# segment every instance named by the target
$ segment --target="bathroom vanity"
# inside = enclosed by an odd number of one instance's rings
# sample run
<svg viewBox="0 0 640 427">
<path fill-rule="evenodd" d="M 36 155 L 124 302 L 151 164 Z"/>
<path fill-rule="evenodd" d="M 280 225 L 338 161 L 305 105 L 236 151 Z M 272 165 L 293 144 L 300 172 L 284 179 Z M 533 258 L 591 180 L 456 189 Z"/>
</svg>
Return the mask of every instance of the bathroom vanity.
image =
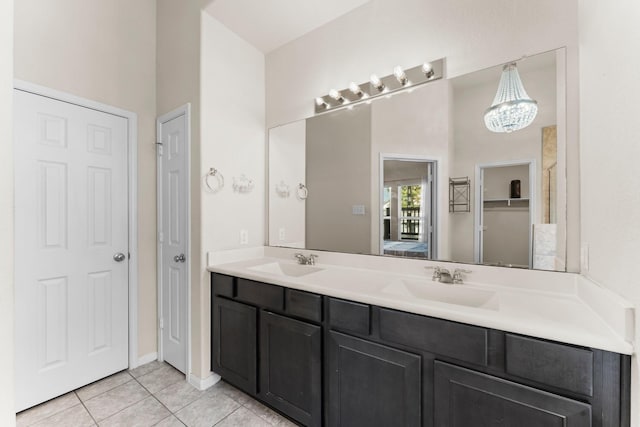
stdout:
<svg viewBox="0 0 640 427">
<path fill-rule="evenodd" d="M 488 319 L 502 316 L 499 310 L 509 302 L 500 291 L 485 298 L 474 286 L 458 285 L 454 293 L 429 294 L 434 303 L 415 294 L 407 277 L 393 285 L 404 284 L 407 295 L 383 294 L 388 286 L 381 287 L 373 277 L 356 279 L 358 273 L 366 275 L 367 271 L 345 273 L 354 278 L 348 299 L 344 293 L 345 283 L 333 289 L 329 282 L 341 273 L 326 267 L 301 266 L 289 261 L 264 259 L 211 266 L 212 370 L 230 383 L 301 424 L 311 426 L 569 426 L 629 426 L 630 356 L 620 353 L 632 351 L 621 342 L 618 348 L 614 342 L 606 350 L 518 333 L 518 327 L 486 327 L 481 315 L 476 322 L 452 320 L 451 315 L 435 316 L 410 307 L 409 301 L 432 308 L 441 305 L 458 307 L 461 313 L 485 312 Z M 381 272 L 373 273 L 387 284 L 390 278 Z M 457 294 L 458 289 L 469 294 L 466 300 Z M 534 301 L 536 295 L 524 293 L 522 297 Z M 454 295 L 447 303 L 442 295 Z"/>
</svg>

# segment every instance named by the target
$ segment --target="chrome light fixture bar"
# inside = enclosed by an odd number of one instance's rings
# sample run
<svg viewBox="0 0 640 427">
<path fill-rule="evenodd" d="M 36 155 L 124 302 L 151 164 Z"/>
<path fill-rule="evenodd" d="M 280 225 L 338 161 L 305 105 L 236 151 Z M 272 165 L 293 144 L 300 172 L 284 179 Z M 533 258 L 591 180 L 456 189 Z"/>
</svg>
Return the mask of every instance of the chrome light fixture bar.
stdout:
<svg viewBox="0 0 640 427">
<path fill-rule="evenodd" d="M 314 110 L 316 114 L 352 106 L 362 102 L 368 102 L 372 99 L 405 90 L 409 90 L 426 83 L 444 78 L 445 58 L 434 60 L 406 70 L 399 66 L 394 68 L 393 73 L 382 77 L 372 74 L 370 80 L 359 84 L 352 82 L 347 88 L 339 90 L 332 89 L 329 93 L 314 100 Z"/>
</svg>

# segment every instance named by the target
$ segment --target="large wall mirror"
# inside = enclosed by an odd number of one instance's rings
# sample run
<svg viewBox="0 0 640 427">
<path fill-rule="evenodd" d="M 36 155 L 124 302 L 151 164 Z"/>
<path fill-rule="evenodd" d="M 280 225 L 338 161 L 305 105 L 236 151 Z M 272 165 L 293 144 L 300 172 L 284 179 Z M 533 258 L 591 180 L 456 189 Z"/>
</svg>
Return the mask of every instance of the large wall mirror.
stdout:
<svg viewBox="0 0 640 427">
<path fill-rule="evenodd" d="M 488 131 L 483 118 L 495 95 L 502 72 L 502 65 L 449 79 L 434 81 L 407 91 L 270 129 L 268 151 L 268 245 L 307 249 L 406 257 L 491 265 L 561 271 L 566 271 L 567 226 L 566 179 L 566 82 L 565 49 L 560 49 L 518 60 L 517 67 L 526 91 L 538 104 L 538 113 L 532 125 L 507 134 Z"/>
</svg>

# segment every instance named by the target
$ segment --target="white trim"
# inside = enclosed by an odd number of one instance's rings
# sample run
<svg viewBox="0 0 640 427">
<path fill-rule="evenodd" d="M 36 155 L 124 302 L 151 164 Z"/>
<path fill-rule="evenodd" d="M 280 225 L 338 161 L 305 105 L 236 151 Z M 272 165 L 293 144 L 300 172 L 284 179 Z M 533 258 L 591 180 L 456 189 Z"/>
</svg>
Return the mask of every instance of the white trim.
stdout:
<svg viewBox="0 0 640 427">
<path fill-rule="evenodd" d="M 158 356 L 158 352 L 153 352 L 140 357 L 138 360 L 138 367 L 152 362 L 157 360 Z"/>
<path fill-rule="evenodd" d="M 137 188 L 138 180 L 138 174 L 137 155 L 138 151 L 137 140 L 137 117 L 136 113 L 39 85 L 20 80 L 14 78 L 14 89 L 27 92 L 98 111 L 121 117 L 127 120 L 128 150 L 128 233 L 129 255 L 129 302 L 128 313 L 129 319 L 128 323 L 129 333 L 129 368 L 132 369 L 138 366 L 138 224 Z"/>
<path fill-rule="evenodd" d="M 523 160 L 518 160 L 504 161 L 476 164 L 475 169 L 475 179 L 474 192 L 475 196 L 474 219 L 474 263 L 481 264 L 483 250 L 480 225 L 483 221 L 480 219 L 483 214 L 483 203 L 484 197 L 481 188 L 481 181 L 482 170 L 488 168 L 527 165 L 529 166 L 529 231 L 528 258 L 529 268 L 532 269 L 532 261 L 533 224 L 536 220 L 537 193 L 536 190 L 537 186 L 536 177 L 536 159 L 527 159 Z"/>
<path fill-rule="evenodd" d="M 189 374 L 187 379 L 189 383 L 197 389 L 201 391 L 208 389 L 221 380 L 221 377 L 217 374 L 210 372 L 206 378 L 200 378 L 192 374 Z"/>
<path fill-rule="evenodd" d="M 183 115 L 185 116 L 186 128 L 185 132 L 187 165 L 186 175 L 188 187 L 186 198 L 186 212 L 187 232 L 185 249 L 187 278 L 187 321 L 186 344 L 186 359 L 185 378 L 189 381 L 192 369 L 191 358 L 191 331 L 192 327 L 191 310 L 191 199 L 191 104 L 187 103 L 157 118 L 156 125 L 156 138 L 159 143 L 162 133 L 162 125 L 167 122 Z M 159 156 L 156 156 L 157 162 L 157 173 L 156 177 L 157 185 L 157 233 L 161 232 L 162 220 L 162 163 Z M 162 246 L 158 238 L 157 241 L 157 267 L 158 321 L 163 316 L 162 307 Z M 162 331 L 157 323 L 158 345 L 158 360 L 163 362 L 163 346 Z"/>
<path fill-rule="evenodd" d="M 436 205 L 435 209 L 432 208 L 431 222 L 430 226 L 433 227 L 429 252 L 431 260 L 437 260 L 441 237 L 440 228 L 443 212 L 440 205 L 439 172 L 439 167 L 441 163 L 441 157 L 434 156 L 406 154 L 384 153 L 379 153 L 379 185 L 379 193 L 378 214 L 380 219 L 379 224 L 379 254 L 384 255 L 384 225 L 382 219 L 382 207 L 384 187 L 384 160 L 414 161 L 417 162 L 432 163 L 432 190 L 431 199 Z"/>
</svg>

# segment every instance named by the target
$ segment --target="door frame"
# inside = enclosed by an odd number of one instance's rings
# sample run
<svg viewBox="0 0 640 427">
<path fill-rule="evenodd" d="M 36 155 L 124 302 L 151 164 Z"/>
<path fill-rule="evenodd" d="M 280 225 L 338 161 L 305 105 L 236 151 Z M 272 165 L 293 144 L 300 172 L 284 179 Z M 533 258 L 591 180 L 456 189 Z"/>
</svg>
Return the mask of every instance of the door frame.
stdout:
<svg viewBox="0 0 640 427">
<path fill-rule="evenodd" d="M 532 268 L 532 253 L 533 231 L 533 225 L 536 219 L 537 184 L 536 163 L 536 158 L 531 159 L 503 161 L 475 164 L 475 185 L 474 191 L 475 197 L 474 220 L 474 262 L 478 265 L 483 257 L 483 237 L 481 228 L 483 212 L 484 197 L 482 187 L 484 183 L 482 181 L 482 170 L 489 168 L 528 165 L 529 169 L 529 227 L 528 260 L 529 268 Z"/>
<path fill-rule="evenodd" d="M 156 121 L 156 146 L 161 146 L 162 125 L 167 122 L 183 115 L 185 116 L 186 122 L 185 138 L 186 146 L 187 167 L 186 174 L 189 190 L 186 195 L 186 215 L 187 229 L 185 253 L 186 260 L 187 284 L 186 313 L 187 317 L 186 344 L 186 362 L 185 377 L 188 382 L 192 368 L 191 359 L 191 282 L 192 278 L 191 269 L 191 156 L 191 104 L 187 103 L 158 117 Z M 157 305 L 157 320 L 158 360 L 163 362 L 163 342 L 162 331 L 159 321 L 163 317 L 162 304 L 162 245 L 159 238 L 157 238 Z M 157 198 L 157 237 L 161 231 L 162 221 L 162 163 L 160 156 L 156 156 L 156 165 L 157 172 L 156 176 Z"/>
<path fill-rule="evenodd" d="M 384 194 L 384 161 L 389 160 L 408 161 L 430 163 L 432 164 L 432 193 L 431 198 L 435 203 L 435 209 L 431 206 L 432 211 L 431 218 L 432 234 L 431 238 L 432 246 L 429 250 L 431 260 L 437 260 L 440 237 L 441 210 L 439 200 L 440 191 L 438 186 L 439 182 L 438 177 L 441 158 L 435 156 L 387 153 L 380 152 L 379 157 L 378 190 L 378 204 L 377 208 L 379 221 L 378 228 L 379 235 L 378 242 L 378 254 L 384 255 L 384 226 L 381 214 Z"/>
<path fill-rule="evenodd" d="M 137 114 L 133 112 L 46 87 L 14 78 L 14 89 L 45 97 L 124 118 L 127 122 L 128 188 L 128 243 L 129 247 L 128 292 L 128 350 L 129 368 L 133 369 L 139 365 L 138 348 L 138 203 L 137 196 L 138 170 L 137 157 L 138 153 L 137 132 Z"/>
</svg>

